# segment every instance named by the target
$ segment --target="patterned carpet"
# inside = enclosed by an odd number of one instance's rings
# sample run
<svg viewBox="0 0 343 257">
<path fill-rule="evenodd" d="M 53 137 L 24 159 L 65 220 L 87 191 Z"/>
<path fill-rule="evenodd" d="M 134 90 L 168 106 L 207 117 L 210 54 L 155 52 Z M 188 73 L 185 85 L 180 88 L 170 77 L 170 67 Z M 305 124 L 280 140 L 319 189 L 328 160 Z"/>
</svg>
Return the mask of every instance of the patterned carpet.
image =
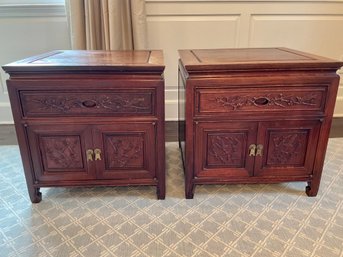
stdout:
<svg viewBox="0 0 343 257">
<path fill-rule="evenodd" d="M 210 256 L 285 257 L 320 256 L 331 257 L 343 255 L 343 139 L 330 139 L 323 177 L 319 194 L 314 198 L 307 197 L 304 192 L 305 183 L 289 183 L 273 185 L 223 185 L 197 186 L 194 200 L 184 200 L 183 179 L 179 150 L 176 143 L 167 143 L 167 200 L 155 200 L 155 187 L 137 187 L 59 188 L 42 189 L 43 201 L 38 204 L 31 204 L 28 197 L 17 146 L 0 146 L 0 256 L 71 256 L 116 256 L 120 257 L 133 256 L 199 256 L 203 257 Z"/>
</svg>

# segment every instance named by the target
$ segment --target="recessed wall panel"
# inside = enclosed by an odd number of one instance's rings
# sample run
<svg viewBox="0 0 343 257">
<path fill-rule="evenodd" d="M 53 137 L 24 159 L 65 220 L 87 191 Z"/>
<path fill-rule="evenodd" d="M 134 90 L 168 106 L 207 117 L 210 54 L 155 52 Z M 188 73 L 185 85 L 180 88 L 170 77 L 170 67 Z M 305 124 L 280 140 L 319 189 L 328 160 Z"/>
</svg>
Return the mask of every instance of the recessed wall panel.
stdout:
<svg viewBox="0 0 343 257">
<path fill-rule="evenodd" d="M 168 15 L 164 16 L 147 16 L 148 38 L 148 46 L 152 49 L 163 49 L 166 67 L 165 74 L 167 89 L 169 85 L 177 86 L 177 75 L 178 49 L 199 48 L 220 48 L 237 47 L 237 29 L 240 15 L 205 15 L 185 16 Z"/>
</svg>

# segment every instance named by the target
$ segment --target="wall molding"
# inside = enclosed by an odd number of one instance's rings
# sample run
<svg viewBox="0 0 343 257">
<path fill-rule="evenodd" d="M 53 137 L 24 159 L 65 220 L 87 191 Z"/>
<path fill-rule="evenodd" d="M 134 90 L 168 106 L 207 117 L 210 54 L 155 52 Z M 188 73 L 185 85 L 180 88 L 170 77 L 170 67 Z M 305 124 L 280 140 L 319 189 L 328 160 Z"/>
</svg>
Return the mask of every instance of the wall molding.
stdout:
<svg viewBox="0 0 343 257">
<path fill-rule="evenodd" d="M 33 4 L 29 5 L 0 5 L 0 18 L 13 17 L 62 17 L 66 16 L 65 6 L 60 4 Z"/>
</svg>

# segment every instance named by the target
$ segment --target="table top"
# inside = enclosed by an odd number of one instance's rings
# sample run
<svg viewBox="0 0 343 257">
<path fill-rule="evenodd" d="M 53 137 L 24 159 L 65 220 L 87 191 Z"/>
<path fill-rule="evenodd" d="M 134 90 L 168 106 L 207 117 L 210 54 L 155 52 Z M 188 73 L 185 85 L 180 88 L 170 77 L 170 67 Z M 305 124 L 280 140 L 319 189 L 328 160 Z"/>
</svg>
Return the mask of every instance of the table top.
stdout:
<svg viewBox="0 0 343 257">
<path fill-rule="evenodd" d="M 181 62 L 188 72 L 195 71 L 214 70 L 230 70 L 235 71 L 256 69 L 265 70 L 294 69 L 337 69 L 343 65 L 343 62 L 338 61 L 323 57 L 299 51 L 286 48 L 233 48 L 229 49 L 197 49 L 179 50 L 180 58 Z"/>
<path fill-rule="evenodd" d="M 162 73 L 164 69 L 163 56 L 163 52 L 159 50 L 147 50 L 125 51 L 99 51 L 77 50 L 58 50 L 31 57 L 2 66 L 6 72 L 30 72 L 53 71 L 111 71 L 124 72 L 128 71 L 143 72 L 157 72 Z"/>
</svg>

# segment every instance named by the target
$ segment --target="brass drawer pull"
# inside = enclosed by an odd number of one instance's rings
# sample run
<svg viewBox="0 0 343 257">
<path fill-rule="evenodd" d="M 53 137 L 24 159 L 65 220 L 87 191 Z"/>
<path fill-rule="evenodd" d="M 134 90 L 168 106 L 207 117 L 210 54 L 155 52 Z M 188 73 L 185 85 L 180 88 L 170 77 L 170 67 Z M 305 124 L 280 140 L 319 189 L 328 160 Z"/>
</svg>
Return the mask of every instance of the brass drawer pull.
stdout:
<svg viewBox="0 0 343 257">
<path fill-rule="evenodd" d="M 101 150 L 99 149 L 94 149 L 95 157 L 95 162 L 97 160 L 101 160 Z"/>
<path fill-rule="evenodd" d="M 256 150 L 256 145 L 255 144 L 251 144 L 249 147 L 249 156 L 255 156 Z"/>
<path fill-rule="evenodd" d="M 261 144 L 259 144 L 257 145 L 256 156 L 262 156 L 263 154 L 263 145 Z"/>
<path fill-rule="evenodd" d="M 94 153 L 92 149 L 88 149 L 86 152 L 87 157 L 87 161 L 93 161 L 93 155 Z"/>
</svg>

